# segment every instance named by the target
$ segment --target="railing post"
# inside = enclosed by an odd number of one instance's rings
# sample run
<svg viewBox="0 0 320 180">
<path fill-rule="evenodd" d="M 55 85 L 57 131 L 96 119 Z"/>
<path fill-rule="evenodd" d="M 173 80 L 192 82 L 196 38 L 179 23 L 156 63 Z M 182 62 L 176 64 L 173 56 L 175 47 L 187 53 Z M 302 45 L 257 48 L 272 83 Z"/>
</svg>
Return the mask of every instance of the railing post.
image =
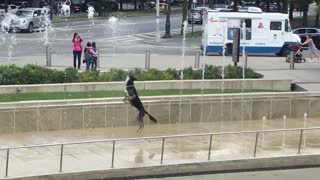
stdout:
<svg viewBox="0 0 320 180">
<path fill-rule="evenodd" d="M 48 46 L 46 48 L 46 66 L 51 67 L 51 48 L 52 47 Z"/>
<path fill-rule="evenodd" d="M 7 148 L 6 162 L 6 168 L 5 173 L 5 177 L 8 177 L 9 161 L 9 154 L 10 150 L 11 149 Z"/>
<path fill-rule="evenodd" d="M 113 140 L 113 146 L 112 151 L 112 155 L 111 168 L 114 168 L 114 161 L 115 147 L 115 140 Z"/>
<path fill-rule="evenodd" d="M 210 161 L 211 155 L 212 143 L 212 139 L 213 135 L 211 133 L 210 138 L 209 144 L 208 157 L 208 161 Z"/>
<path fill-rule="evenodd" d="M 63 156 L 64 146 L 64 144 L 61 144 L 60 157 L 60 165 L 59 172 L 62 172 Z"/>
<path fill-rule="evenodd" d="M 292 70 L 294 70 L 294 52 L 292 51 L 290 51 L 290 65 L 289 69 Z"/>
<path fill-rule="evenodd" d="M 97 68 L 100 68 L 100 51 L 101 50 L 97 49 Z"/>
<path fill-rule="evenodd" d="M 164 136 L 162 139 L 162 146 L 161 155 L 161 159 L 160 164 L 163 164 L 163 162 L 164 150 L 165 138 Z"/>
<path fill-rule="evenodd" d="M 246 52 L 244 54 L 244 69 L 247 69 L 248 61 L 248 56 Z"/>
<path fill-rule="evenodd" d="M 257 147 L 258 142 L 259 132 L 256 132 L 255 144 L 254 148 L 254 152 L 253 157 L 256 157 Z"/>
<path fill-rule="evenodd" d="M 195 56 L 194 69 L 199 69 L 200 59 L 200 55 L 201 51 L 196 51 Z"/>
<path fill-rule="evenodd" d="M 300 136 L 299 145 L 298 150 L 298 154 L 302 153 L 301 152 L 301 147 L 303 134 L 303 129 L 301 129 Z"/>
<path fill-rule="evenodd" d="M 150 50 L 146 50 L 145 59 L 145 69 L 150 69 L 150 57 L 151 51 Z"/>
</svg>

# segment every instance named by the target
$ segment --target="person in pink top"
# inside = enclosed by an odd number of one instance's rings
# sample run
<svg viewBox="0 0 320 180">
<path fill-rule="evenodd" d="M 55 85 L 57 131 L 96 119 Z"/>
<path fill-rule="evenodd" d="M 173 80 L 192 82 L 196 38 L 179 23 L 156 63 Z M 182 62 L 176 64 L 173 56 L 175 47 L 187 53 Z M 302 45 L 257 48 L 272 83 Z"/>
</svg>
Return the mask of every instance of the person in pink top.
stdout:
<svg viewBox="0 0 320 180">
<path fill-rule="evenodd" d="M 73 64 L 75 69 L 77 66 L 76 61 L 78 58 L 78 69 L 80 69 L 81 63 L 81 57 L 82 49 L 81 42 L 84 40 L 78 35 L 79 34 L 75 32 L 72 40 L 73 50 Z"/>
<path fill-rule="evenodd" d="M 97 53 L 93 50 L 92 45 L 89 41 L 87 44 L 87 45 L 84 50 L 84 56 L 85 56 L 84 60 L 86 64 L 86 70 L 89 70 L 90 66 L 93 62 L 94 61 L 94 57 L 97 57 Z"/>
</svg>

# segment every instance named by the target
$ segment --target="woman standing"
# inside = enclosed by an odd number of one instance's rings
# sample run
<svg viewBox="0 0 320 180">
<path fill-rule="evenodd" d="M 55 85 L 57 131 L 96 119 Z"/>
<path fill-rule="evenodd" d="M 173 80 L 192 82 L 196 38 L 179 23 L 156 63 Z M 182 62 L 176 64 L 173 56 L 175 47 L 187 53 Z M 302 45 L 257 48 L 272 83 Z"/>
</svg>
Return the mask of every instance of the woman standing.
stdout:
<svg viewBox="0 0 320 180">
<path fill-rule="evenodd" d="M 81 63 L 81 55 L 82 49 L 81 42 L 84 40 L 78 35 L 79 34 L 75 32 L 72 40 L 73 50 L 73 64 L 75 69 L 77 66 L 76 61 L 78 58 L 78 69 L 80 69 Z"/>
<path fill-rule="evenodd" d="M 312 35 L 308 35 L 307 38 L 303 44 L 302 42 L 302 46 L 304 45 L 308 45 L 309 55 L 312 62 L 313 59 L 312 55 L 314 55 L 317 59 L 319 62 L 319 51 L 315 45 L 311 36 Z"/>
</svg>

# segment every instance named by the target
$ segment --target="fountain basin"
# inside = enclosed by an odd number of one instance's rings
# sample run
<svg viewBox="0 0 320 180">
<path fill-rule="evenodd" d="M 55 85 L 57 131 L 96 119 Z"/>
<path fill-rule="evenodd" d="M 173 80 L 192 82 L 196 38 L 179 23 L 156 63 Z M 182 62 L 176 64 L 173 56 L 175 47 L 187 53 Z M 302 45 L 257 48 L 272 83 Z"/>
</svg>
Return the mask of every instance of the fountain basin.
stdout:
<svg viewBox="0 0 320 180">
<path fill-rule="evenodd" d="M 306 112 L 309 118 L 320 118 L 320 97 L 318 93 L 300 92 L 302 93 L 263 93 L 200 95 L 164 96 L 160 96 L 142 97 L 146 110 L 158 119 L 159 124 L 183 124 L 194 123 L 217 122 L 230 122 L 252 120 L 262 121 L 263 117 L 267 119 L 282 119 L 285 114 L 288 120 L 296 118 L 303 118 Z M 22 132 L 34 132 L 60 130 L 117 127 L 128 127 L 137 125 L 136 119 L 137 111 L 129 105 L 124 103 L 121 98 L 102 98 L 98 99 L 74 100 L 44 101 L 40 101 L 9 103 L 0 103 L 0 134 L 12 134 Z M 150 122 L 146 120 L 147 126 Z"/>
</svg>

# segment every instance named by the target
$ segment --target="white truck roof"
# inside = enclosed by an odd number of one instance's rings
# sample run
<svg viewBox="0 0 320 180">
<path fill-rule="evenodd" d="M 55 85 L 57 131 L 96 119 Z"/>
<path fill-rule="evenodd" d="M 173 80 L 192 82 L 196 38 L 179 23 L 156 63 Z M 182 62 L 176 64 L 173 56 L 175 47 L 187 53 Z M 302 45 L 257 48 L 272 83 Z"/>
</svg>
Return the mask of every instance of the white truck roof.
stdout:
<svg viewBox="0 0 320 180">
<path fill-rule="evenodd" d="M 269 19 L 284 19 L 288 18 L 288 14 L 276 13 L 259 13 L 241 12 L 225 12 L 215 11 L 210 10 L 209 12 L 208 10 L 208 15 L 213 14 L 214 14 L 214 16 L 222 18 L 232 18 L 232 17 L 244 19 L 249 18 L 261 18 L 263 17 Z"/>
</svg>

